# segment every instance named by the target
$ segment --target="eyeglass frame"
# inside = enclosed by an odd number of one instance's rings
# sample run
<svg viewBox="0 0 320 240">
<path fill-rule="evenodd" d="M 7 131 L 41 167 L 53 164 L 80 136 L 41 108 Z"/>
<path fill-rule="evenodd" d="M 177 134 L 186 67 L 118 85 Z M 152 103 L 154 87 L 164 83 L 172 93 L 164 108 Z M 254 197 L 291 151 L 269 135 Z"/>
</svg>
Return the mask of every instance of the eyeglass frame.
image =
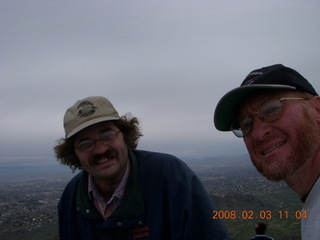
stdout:
<svg viewBox="0 0 320 240">
<path fill-rule="evenodd" d="M 112 130 L 108 130 L 108 131 L 103 132 L 99 138 L 92 140 L 94 139 L 86 139 L 82 141 L 80 141 L 80 143 L 87 142 L 91 142 L 92 144 L 92 148 L 91 146 L 89 150 L 81 150 L 81 147 L 80 149 L 77 143 L 76 145 L 75 143 L 74 148 L 81 152 L 86 153 L 93 151 L 96 145 L 96 142 L 100 142 L 106 146 L 111 144 L 116 141 L 117 138 L 119 133 L 121 132 L 121 130 L 117 131 Z M 111 132 L 115 134 L 113 138 L 111 140 L 107 142 L 103 140 L 104 135 L 107 133 L 111 133 Z"/>
<path fill-rule="evenodd" d="M 274 122 L 278 120 L 282 117 L 283 112 L 283 108 L 282 101 L 287 100 L 309 100 L 306 98 L 279 98 L 281 99 L 273 98 L 275 99 L 271 99 L 263 103 L 259 106 L 258 111 L 249 115 L 244 116 L 243 120 L 244 119 L 248 117 L 251 119 L 251 123 L 250 128 L 246 134 L 242 131 L 239 123 L 238 119 L 233 120 L 230 127 L 232 132 L 234 133 L 234 135 L 240 138 L 242 138 L 250 134 L 252 130 L 253 122 L 253 116 L 257 115 L 262 122 L 266 123 L 270 123 Z M 278 100 L 280 103 L 281 109 L 281 113 L 278 118 L 273 119 L 270 121 L 264 121 L 260 115 L 259 113 L 261 109 L 261 107 L 272 100 Z M 233 126 L 236 121 L 239 127 L 238 129 L 234 129 Z"/>
</svg>

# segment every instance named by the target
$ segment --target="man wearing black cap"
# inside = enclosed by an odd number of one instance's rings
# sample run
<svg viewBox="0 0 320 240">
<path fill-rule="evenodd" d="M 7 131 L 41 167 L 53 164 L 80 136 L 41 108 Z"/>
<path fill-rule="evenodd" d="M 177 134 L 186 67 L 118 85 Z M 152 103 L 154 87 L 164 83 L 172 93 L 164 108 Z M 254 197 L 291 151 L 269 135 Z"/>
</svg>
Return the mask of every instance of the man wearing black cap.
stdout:
<svg viewBox="0 0 320 240">
<path fill-rule="evenodd" d="M 320 182 L 319 178 L 320 172 L 320 98 L 310 83 L 296 71 L 280 64 L 278 64 L 251 71 L 240 86 L 225 94 L 217 104 L 214 115 L 214 123 L 216 128 L 221 131 L 231 131 L 238 137 L 242 137 L 249 153 L 252 162 L 260 173 L 270 180 L 277 181 L 284 180 L 290 188 L 294 190 L 305 203 L 303 208 L 306 213 L 306 218 L 302 217 L 302 237 L 306 240 L 320 239 Z"/>
<path fill-rule="evenodd" d="M 72 169 L 79 169 L 83 170 L 68 183 L 58 204 L 59 230 L 60 240 L 96 240 L 100 239 L 115 240 L 184 240 L 205 239 L 228 240 L 229 238 L 221 221 L 212 219 L 212 212 L 215 208 L 208 194 L 198 178 L 182 161 L 171 155 L 140 150 L 136 150 L 139 139 L 142 135 L 140 131 L 138 119 L 129 115 L 120 116 L 110 101 L 103 97 L 98 96 L 85 98 L 78 101 L 66 111 L 64 118 L 65 136 L 54 149 L 58 160 Z"/>
</svg>

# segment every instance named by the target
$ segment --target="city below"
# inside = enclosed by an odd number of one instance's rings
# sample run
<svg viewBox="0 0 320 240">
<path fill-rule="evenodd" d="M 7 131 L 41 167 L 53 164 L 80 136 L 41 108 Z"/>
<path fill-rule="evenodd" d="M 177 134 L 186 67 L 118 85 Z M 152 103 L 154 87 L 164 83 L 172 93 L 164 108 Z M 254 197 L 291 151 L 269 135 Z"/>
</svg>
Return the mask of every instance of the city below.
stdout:
<svg viewBox="0 0 320 240">
<path fill-rule="evenodd" d="M 267 223 L 269 235 L 278 240 L 300 240 L 300 218 L 305 217 L 302 211 L 302 205 L 298 198 L 283 182 L 277 183 L 271 182 L 261 177 L 250 164 L 235 164 L 234 160 L 217 161 L 213 158 L 194 161 L 187 161 L 188 165 L 195 171 L 207 189 L 218 210 L 212 213 L 212 220 L 219 218 L 223 220 L 232 238 L 238 240 L 244 240 L 249 239 L 255 235 L 253 225 L 258 222 Z M 0 239 L 5 240 L 51 240 L 58 239 L 57 212 L 57 204 L 64 188 L 69 180 L 75 175 L 67 167 L 59 166 L 60 167 L 36 168 L 0 168 L 1 179 L 0 188 Z"/>
</svg>

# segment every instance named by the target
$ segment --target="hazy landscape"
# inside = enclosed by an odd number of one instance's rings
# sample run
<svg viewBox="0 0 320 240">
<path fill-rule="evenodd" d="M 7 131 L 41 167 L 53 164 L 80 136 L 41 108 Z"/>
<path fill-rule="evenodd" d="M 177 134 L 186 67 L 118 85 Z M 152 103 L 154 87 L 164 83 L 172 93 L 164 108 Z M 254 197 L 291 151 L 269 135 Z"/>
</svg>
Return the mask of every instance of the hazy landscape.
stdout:
<svg viewBox="0 0 320 240">
<path fill-rule="evenodd" d="M 302 209 L 302 204 L 297 196 L 283 183 L 276 183 L 270 182 L 261 177 L 251 165 L 246 156 L 227 158 L 187 159 L 186 162 L 198 175 L 206 187 L 211 197 L 220 211 L 213 213 L 213 217 L 223 218 L 232 238 L 238 240 L 247 240 L 255 235 L 254 224 L 260 222 L 268 224 L 268 234 L 277 240 L 300 240 L 300 221 L 296 215 Z M 73 176 L 69 168 L 57 164 L 39 167 L 31 166 L 0 166 L 0 213 L 0 240 L 50 240 L 57 239 L 58 232 L 56 207 L 60 196 L 69 179 Z"/>
</svg>

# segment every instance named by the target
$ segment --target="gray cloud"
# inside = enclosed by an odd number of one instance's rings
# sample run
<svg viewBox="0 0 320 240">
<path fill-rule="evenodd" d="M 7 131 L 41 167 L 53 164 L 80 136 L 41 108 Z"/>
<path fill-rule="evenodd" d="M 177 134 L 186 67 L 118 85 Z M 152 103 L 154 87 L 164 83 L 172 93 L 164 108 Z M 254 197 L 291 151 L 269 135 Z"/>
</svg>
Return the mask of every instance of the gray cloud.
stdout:
<svg viewBox="0 0 320 240">
<path fill-rule="evenodd" d="M 122 114 L 129 112 L 140 119 L 144 135 L 140 143 L 140 148 L 168 152 L 183 157 L 219 156 L 225 154 L 243 154 L 245 148 L 242 141 L 236 138 L 230 133 L 221 133 L 214 129 L 212 119 L 215 106 L 224 93 L 239 85 L 243 78 L 252 70 L 269 64 L 282 63 L 299 71 L 320 91 L 320 86 L 317 78 L 320 74 L 319 64 L 320 56 L 320 2 L 311 0 L 261 1 L 248 0 L 244 1 L 144 1 L 21 1 L 0 1 L 0 69 L 0 96 L 2 104 L 2 115 L 0 119 L 0 162 L 10 159 L 53 156 L 52 149 L 56 140 L 63 136 L 62 120 L 65 110 L 77 100 L 90 95 L 103 95 L 110 99 Z"/>
</svg>

